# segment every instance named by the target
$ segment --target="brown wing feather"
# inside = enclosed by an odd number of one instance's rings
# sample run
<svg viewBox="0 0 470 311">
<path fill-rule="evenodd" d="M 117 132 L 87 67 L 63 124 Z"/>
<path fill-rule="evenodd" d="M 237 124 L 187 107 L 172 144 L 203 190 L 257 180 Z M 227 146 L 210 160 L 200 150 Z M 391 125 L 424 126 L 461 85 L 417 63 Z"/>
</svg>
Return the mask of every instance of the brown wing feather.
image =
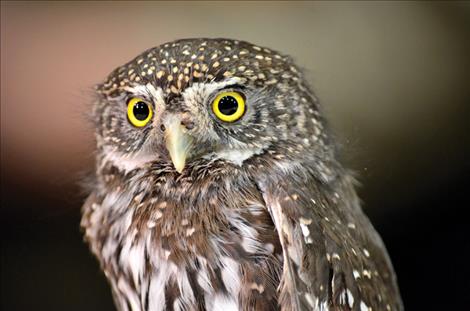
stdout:
<svg viewBox="0 0 470 311">
<path fill-rule="evenodd" d="M 394 273 L 385 248 L 380 238 L 360 208 L 358 200 L 354 190 L 352 178 L 347 175 L 328 184 L 320 182 L 312 176 L 306 179 L 299 176 L 291 176 L 282 180 L 264 181 L 259 185 L 268 209 L 272 215 L 283 249 L 284 259 L 279 301 L 283 310 L 323 310 L 327 308 L 331 310 L 403 310 Z"/>
</svg>

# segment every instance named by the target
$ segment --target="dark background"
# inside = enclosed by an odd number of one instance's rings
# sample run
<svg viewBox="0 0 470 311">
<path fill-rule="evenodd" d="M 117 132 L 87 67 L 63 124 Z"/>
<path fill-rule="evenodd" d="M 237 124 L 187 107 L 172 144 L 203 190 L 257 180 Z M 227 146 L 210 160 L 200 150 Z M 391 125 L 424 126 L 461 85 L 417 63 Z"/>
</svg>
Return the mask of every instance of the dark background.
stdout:
<svg viewBox="0 0 470 311">
<path fill-rule="evenodd" d="M 470 242 L 467 216 L 470 166 L 470 4 L 462 2 L 243 2 L 165 3 L 161 2 L 129 3 L 33 3 L 1 2 L 1 304 L 3 310 L 113 310 L 110 291 L 96 261 L 83 243 L 79 229 L 80 207 L 85 197 L 78 185 L 81 176 L 93 167 L 93 133 L 84 116 L 90 107 L 92 87 L 117 66 L 129 60 L 145 49 L 177 38 L 205 36 L 243 39 L 291 54 L 305 70 L 324 107 L 341 145 L 344 162 L 357 173 L 362 185 L 359 189 L 364 208 L 386 243 L 396 270 L 405 306 L 409 310 L 466 310 L 470 304 Z"/>
</svg>

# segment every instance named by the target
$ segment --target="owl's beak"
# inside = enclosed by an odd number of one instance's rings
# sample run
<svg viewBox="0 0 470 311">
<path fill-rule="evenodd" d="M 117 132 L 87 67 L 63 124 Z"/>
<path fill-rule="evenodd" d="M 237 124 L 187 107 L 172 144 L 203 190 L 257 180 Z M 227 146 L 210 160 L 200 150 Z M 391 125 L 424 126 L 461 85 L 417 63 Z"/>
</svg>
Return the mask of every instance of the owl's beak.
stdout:
<svg viewBox="0 0 470 311">
<path fill-rule="evenodd" d="M 165 139 L 166 147 L 169 153 L 170 157 L 177 172 L 180 173 L 183 171 L 192 143 L 192 138 L 186 133 L 186 129 L 181 123 L 180 119 L 174 116 L 173 116 L 165 122 Z"/>
</svg>

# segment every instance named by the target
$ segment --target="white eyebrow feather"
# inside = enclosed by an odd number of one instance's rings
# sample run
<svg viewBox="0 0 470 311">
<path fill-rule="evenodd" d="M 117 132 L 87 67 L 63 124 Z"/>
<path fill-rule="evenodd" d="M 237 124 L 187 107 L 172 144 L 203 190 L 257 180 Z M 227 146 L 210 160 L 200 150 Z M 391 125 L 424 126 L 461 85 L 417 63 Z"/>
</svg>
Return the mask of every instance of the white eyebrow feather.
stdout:
<svg viewBox="0 0 470 311">
<path fill-rule="evenodd" d="M 219 82 L 199 83 L 195 83 L 193 84 L 182 92 L 183 98 L 190 98 L 195 96 L 193 95 L 199 95 L 199 96 L 203 95 L 207 96 L 218 90 L 230 85 L 233 85 L 241 82 L 242 78 L 237 77 L 233 77 Z M 202 91 L 204 94 L 199 93 Z"/>
<path fill-rule="evenodd" d="M 163 102 L 164 100 L 163 92 L 162 88 L 158 87 L 155 87 L 152 83 L 148 83 L 145 85 L 127 86 L 123 88 L 124 90 L 134 94 L 138 96 L 147 96 L 148 98 L 149 94 L 155 101 L 159 101 Z"/>
</svg>

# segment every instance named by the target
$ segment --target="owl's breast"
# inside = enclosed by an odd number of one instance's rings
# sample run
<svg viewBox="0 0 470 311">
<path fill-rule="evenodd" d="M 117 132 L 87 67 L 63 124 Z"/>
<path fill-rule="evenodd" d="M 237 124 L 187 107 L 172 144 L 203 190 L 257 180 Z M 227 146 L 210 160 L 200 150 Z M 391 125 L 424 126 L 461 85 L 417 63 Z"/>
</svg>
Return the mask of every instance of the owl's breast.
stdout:
<svg viewBox="0 0 470 311">
<path fill-rule="evenodd" d="M 235 182 L 211 183 L 199 186 L 179 184 L 173 182 L 147 192 L 139 190 L 146 187 L 129 187 L 124 191 L 111 191 L 95 203 L 88 216 L 89 222 L 85 225 L 87 238 L 91 244 L 113 286 L 117 303 L 122 306 L 137 305 L 140 309 L 161 310 L 157 305 L 163 306 L 168 299 L 196 305 L 199 309 L 218 310 L 223 306 L 232 304 L 237 309 L 243 309 L 242 305 L 264 300 L 272 310 L 276 304 L 276 291 L 282 258 L 282 250 L 270 216 L 256 187 L 247 181 Z M 149 308 L 150 303 L 156 308 Z"/>
</svg>

